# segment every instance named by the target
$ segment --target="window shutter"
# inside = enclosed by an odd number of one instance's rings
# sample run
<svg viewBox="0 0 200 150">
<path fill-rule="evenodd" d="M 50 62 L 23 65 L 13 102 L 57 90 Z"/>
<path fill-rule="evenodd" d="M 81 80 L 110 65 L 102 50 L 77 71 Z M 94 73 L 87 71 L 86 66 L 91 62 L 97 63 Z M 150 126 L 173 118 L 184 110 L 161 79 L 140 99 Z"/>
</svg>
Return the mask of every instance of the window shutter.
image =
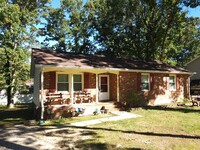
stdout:
<svg viewBox="0 0 200 150">
<path fill-rule="evenodd" d="M 49 76 L 50 80 L 48 81 L 50 81 L 49 86 L 49 92 L 55 92 L 56 90 L 56 73 L 57 72 L 53 71 L 51 72 L 50 73 L 50 78 Z"/>
<path fill-rule="evenodd" d="M 180 90 L 180 76 L 177 76 L 176 79 L 176 89 L 179 90 Z"/>
<path fill-rule="evenodd" d="M 140 91 L 141 91 L 141 73 L 137 73 L 137 90 Z"/>
<path fill-rule="evenodd" d="M 150 90 L 154 90 L 154 74 L 152 73 L 150 73 Z"/>
</svg>

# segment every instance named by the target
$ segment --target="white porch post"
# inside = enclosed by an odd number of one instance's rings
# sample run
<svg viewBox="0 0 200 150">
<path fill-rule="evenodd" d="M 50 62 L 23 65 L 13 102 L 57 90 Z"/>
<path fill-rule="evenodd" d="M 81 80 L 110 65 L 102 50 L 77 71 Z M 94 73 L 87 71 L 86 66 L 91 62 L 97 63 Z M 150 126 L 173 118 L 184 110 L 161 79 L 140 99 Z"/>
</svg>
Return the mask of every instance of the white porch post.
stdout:
<svg viewBox="0 0 200 150">
<path fill-rule="evenodd" d="M 40 99 L 41 103 L 41 120 L 45 119 L 44 118 L 44 81 L 43 68 L 41 71 L 41 101 Z"/>
<path fill-rule="evenodd" d="M 96 103 L 100 102 L 99 101 L 99 90 L 98 85 L 99 87 L 98 82 L 98 74 L 96 74 Z"/>
<path fill-rule="evenodd" d="M 71 103 L 74 104 L 74 93 L 73 80 L 73 74 L 71 74 Z"/>
<path fill-rule="evenodd" d="M 119 102 L 119 74 L 117 74 L 117 102 Z"/>
</svg>

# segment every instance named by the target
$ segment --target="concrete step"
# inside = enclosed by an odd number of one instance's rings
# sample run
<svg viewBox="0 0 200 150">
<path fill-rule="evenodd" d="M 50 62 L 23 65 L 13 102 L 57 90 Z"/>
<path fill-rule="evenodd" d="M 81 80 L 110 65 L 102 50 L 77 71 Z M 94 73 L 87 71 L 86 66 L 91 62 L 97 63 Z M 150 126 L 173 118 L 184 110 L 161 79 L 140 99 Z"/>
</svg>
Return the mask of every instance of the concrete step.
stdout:
<svg viewBox="0 0 200 150">
<path fill-rule="evenodd" d="M 83 114 L 88 115 L 93 114 L 94 111 L 98 110 L 100 113 L 100 109 L 101 109 L 103 105 L 108 111 L 108 112 L 112 112 L 115 111 L 115 112 L 119 111 L 119 109 L 115 107 L 114 102 L 101 102 L 97 103 L 88 103 L 84 104 L 86 103 L 80 104 L 75 104 L 74 106 L 76 107 L 85 108 L 85 113 Z"/>
</svg>

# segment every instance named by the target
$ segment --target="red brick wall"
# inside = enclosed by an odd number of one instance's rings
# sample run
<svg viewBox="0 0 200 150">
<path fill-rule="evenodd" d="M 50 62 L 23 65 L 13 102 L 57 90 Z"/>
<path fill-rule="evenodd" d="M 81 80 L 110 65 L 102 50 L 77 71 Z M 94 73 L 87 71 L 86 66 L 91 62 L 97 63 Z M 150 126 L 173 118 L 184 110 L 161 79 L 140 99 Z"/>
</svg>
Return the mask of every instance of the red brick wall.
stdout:
<svg viewBox="0 0 200 150">
<path fill-rule="evenodd" d="M 188 77 L 190 76 L 186 75 L 180 75 L 178 76 L 179 80 L 179 91 L 184 92 L 184 97 L 187 97 L 188 99 L 189 95 L 189 91 L 188 86 L 189 88 L 189 83 L 185 81 L 188 81 Z"/>
<path fill-rule="evenodd" d="M 90 73 L 84 73 L 84 88 L 87 88 L 85 89 L 90 88 L 91 89 L 92 88 L 96 88 L 96 74 Z"/>
<path fill-rule="evenodd" d="M 126 98 L 129 93 L 135 93 L 140 94 L 141 98 L 144 99 L 148 100 L 151 104 L 158 103 L 164 103 L 169 101 L 169 102 L 174 100 L 175 101 L 179 100 L 182 97 L 188 97 L 189 93 L 188 88 L 188 82 L 187 84 L 188 76 L 186 75 L 177 75 L 176 81 L 177 81 L 176 85 L 177 89 L 174 91 L 170 91 L 168 86 L 169 78 L 168 80 L 169 74 L 154 73 L 150 73 L 150 91 L 142 91 L 141 88 L 141 73 L 131 72 L 120 72 L 119 78 L 120 96 L 120 101 L 125 101 Z"/>
<path fill-rule="evenodd" d="M 117 101 L 117 75 L 115 74 L 110 74 L 109 78 L 110 76 L 110 100 L 115 101 Z"/>
<path fill-rule="evenodd" d="M 131 92 L 137 92 L 138 87 L 138 83 L 137 82 L 139 81 L 138 76 L 138 74 L 134 72 L 120 72 L 119 77 L 119 91 L 120 101 L 125 101 L 125 100 L 127 96 L 127 94 L 129 94 Z"/>
<path fill-rule="evenodd" d="M 167 74 L 161 74 L 151 73 L 150 76 L 150 81 L 151 79 L 150 86 L 150 91 L 146 93 L 145 94 L 145 98 L 152 101 L 156 101 L 155 100 L 158 95 L 165 95 L 166 93 L 166 91 L 168 87 L 168 81 L 166 77 L 170 76 Z M 166 80 L 164 79 L 165 77 L 166 79 Z"/>
</svg>

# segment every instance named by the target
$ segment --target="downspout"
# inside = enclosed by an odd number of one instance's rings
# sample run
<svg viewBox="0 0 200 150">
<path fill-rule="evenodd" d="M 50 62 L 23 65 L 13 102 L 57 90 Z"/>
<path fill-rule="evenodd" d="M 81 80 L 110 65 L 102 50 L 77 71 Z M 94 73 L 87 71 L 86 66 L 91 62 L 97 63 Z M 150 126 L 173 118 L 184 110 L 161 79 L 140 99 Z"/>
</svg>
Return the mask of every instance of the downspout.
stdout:
<svg viewBox="0 0 200 150">
<path fill-rule="evenodd" d="M 117 75 L 117 102 L 119 102 L 119 72 Z"/>
<path fill-rule="evenodd" d="M 44 78 L 43 73 L 43 69 L 42 67 L 41 74 L 41 118 L 39 119 L 41 119 L 39 123 L 40 125 L 44 123 L 43 118 L 44 120 Z"/>
<path fill-rule="evenodd" d="M 73 74 L 71 74 L 71 104 L 72 104 L 76 103 L 74 97 L 74 89 L 73 82 L 74 82 L 73 79 L 74 81 Z"/>
<path fill-rule="evenodd" d="M 96 72 L 96 103 L 100 102 L 99 101 L 99 89 L 98 86 L 99 88 L 98 79 L 98 74 Z"/>
</svg>

